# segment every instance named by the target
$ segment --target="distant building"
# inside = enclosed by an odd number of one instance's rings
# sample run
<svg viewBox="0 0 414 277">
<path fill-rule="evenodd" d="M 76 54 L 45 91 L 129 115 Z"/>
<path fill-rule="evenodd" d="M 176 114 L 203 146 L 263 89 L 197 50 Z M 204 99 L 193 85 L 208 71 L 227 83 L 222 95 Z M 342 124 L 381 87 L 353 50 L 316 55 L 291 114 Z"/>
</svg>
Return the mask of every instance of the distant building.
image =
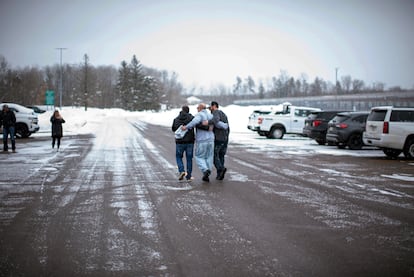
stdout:
<svg viewBox="0 0 414 277">
<path fill-rule="evenodd" d="M 201 99 L 194 96 L 191 96 L 186 99 L 188 104 L 191 105 L 192 105 L 196 104 L 201 103 L 202 100 Z"/>
<path fill-rule="evenodd" d="M 238 100 L 234 101 L 234 104 L 243 106 L 252 105 L 276 105 L 284 102 L 288 102 L 298 106 L 306 106 L 320 108 L 324 110 L 331 110 L 336 109 L 354 111 L 367 111 L 376 106 L 414 107 L 414 91 L 406 91 L 402 92 L 390 92 L 370 93 L 339 95 L 326 95 L 320 96 L 296 97 L 267 99 L 245 100 Z"/>
</svg>

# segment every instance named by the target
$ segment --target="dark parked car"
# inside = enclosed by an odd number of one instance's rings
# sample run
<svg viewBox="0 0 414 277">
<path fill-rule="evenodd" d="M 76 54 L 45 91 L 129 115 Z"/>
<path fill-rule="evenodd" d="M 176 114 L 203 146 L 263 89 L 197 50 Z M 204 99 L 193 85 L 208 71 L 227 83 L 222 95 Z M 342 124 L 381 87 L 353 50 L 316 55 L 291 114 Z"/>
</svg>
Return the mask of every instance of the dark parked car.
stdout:
<svg viewBox="0 0 414 277">
<path fill-rule="evenodd" d="M 303 129 L 303 135 L 313 139 L 320 145 L 324 145 L 326 142 L 326 135 L 328 127 L 328 123 L 336 114 L 345 111 L 316 111 L 311 113 L 305 121 L 305 125 Z"/>
<path fill-rule="evenodd" d="M 347 146 L 353 150 L 361 149 L 363 145 L 362 135 L 364 131 L 366 122 L 369 112 L 343 112 L 337 114 L 328 124 L 328 129 L 326 139 L 329 144 L 333 144 L 338 146 L 338 148 L 344 148 Z"/>
</svg>

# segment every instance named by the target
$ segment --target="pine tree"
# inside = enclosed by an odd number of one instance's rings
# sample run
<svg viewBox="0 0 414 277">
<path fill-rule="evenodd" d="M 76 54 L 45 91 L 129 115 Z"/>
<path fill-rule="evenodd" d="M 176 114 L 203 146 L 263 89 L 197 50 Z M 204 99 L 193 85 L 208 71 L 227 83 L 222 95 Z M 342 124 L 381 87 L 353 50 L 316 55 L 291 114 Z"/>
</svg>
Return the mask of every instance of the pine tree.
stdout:
<svg viewBox="0 0 414 277">
<path fill-rule="evenodd" d="M 145 92 L 143 91 L 143 87 L 144 77 L 142 73 L 142 66 L 138 60 L 137 59 L 135 55 L 134 55 L 131 61 L 130 68 L 130 81 L 131 87 L 130 110 L 145 110 Z"/>
<path fill-rule="evenodd" d="M 159 110 L 160 108 L 160 87 L 157 80 L 155 78 L 148 76 L 147 75 L 144 79 L 143 84 L 143 93 L 144 97 L 143 102 L 145 109 L 150 110 Z"/>
<path fill-rule="evenodd" d="M 118 101 L 116 101 L 120 108 L 128 109 L 127 108 L 127 104 L 129 100 L 130 84 L 129 79 L 130 81 L 130 76 L 128 64 L 127 65 L 126 61 L 122 61 L 121 64 L 121 68 L 119 69 L 119 73 L 117 85 L 117 91 L 119 96 Z"/>
</svg>

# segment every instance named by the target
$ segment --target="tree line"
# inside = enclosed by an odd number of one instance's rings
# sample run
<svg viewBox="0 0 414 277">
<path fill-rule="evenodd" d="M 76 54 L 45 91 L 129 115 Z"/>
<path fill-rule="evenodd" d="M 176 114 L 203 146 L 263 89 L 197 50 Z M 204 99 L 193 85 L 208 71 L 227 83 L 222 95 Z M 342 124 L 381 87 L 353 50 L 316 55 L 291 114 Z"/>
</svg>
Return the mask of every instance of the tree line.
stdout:
<svg viewBox="0 0 414 277">
<path fill-rule="evenodd" d="M 374 92 L 385 92 L 385 83 L 380 82 L 376 82 L 370 85 L 366 85 L 364 81 L 359 79 L 354 79 L 349 75 L 343 76 L 334 84 L 321 78 L 317 77 L 311 82 L 310 82 L 305 74 L 303 74 L 297 79 L 288 75 L 287 72 L 282 70 L 278 76 L 273 77 L 257 82 L 250 76 L 246 77 L 247 78 L 236 77 L 236 81 L 232 88 L 232 93 L 234 94 L 261 99 L 272 98 L 295 97 L 331 95 L 337 95 L 354 94 Z M 387 89 L 393 91 L 404 91 L 399 87 L 394 87 Z"/>
<path fill-rule="evenodd" d="M 237 76 L 235 82 L 231 87 L 227 87 L 220 85 L 211 89 L 209 93 L 202 94 L 207 99 L 216 99 L 219 94 L 222 104 L 230 104 L 235 100 L 274 99 L 289 97 L 306 97 L 310 96 L 314 97 L 328 95 L 342 95 L 368 93 L 381 93 L 387 91 L 392 91 L 394 92 L 407 91 L 399 86 L 391 87 L 386 90 L 386 84 L 381 82 L 376 82 L 368 85 L 362 80 L 358 79 L 354 79 L 349 75 L 343 76 L 334 84 L 317 76 L 313 81 L 309 81 L 306 74 L 301 74 L 299 78 L 290 77 L 286 71 L 281 70 L 279 75 L 268 78 L 264 80 L 255 80 L 251 75 L 244 78 Z"/>
<path fill-rule="evenodd" d="M 121 62 L 119 68 L 112 66 L 93 66 L 89 61 L 89 56 L 85 54 L 81 63 L 73 65 L 65 64 L 61 69 L 59 65 L 48 66 L 41 68 L 35 67 L 11 68 L 5 58 L 0 54 L 0 102 L 14 102 L 26 105 L 45 105 L 45 92 L 52 89 L 55 93 L 55 106 L 59 105 L 60 84 L 62 88 L 62 106 L 78 106 L 104 108 L 120 108 L 131 111 L 152 110 L 159 110 L 162 104 L 167 108 L 180 106 L 186 102 L 185 97 L 195 95 L 207 102 L 213 99 L 218 100 L 223 104 L 231 104 L 234 100 L 247 99 L 271 99 L 289 97 L 355 94 L 371 92 L 380 93 L 385 91 L 385 83 L 378 82 L 367 86 L 363 80 L 355 79 L 348 75 L 340 78 L 335 84 L 317 77 L 311 82 L 304 73 L 296 79 L 282 70 L 279 75 L 263 80 L 256 81 L 251 75 L 244 78 L 236 76 L 234 84 L 230 87 L 219 85 L 207 89 L 200 87 L 186 88 L 179 82 L 177 73 L 146 67 L 134 55 L 129 63 L 125 61 Z M 399 87 L 388 88 L 388 91 L 404 91 Z"/>
<path fill-rule="evenodd" d="M 4 56 L 0 55 L 0 102 L 13 102 L 25 105 L 44 105 L 46 92 L 50 90 L 55 92 L 55 106 L 60 106 L 60 86 L 62 90 L 62 106 L 84 107 L 111 108 L 120 108 L 131 111 L 152 110 L 160 110 L 160 104 L 164 104 L 168 107 L 180 105 L 186 101 L 183 97 L 183 86 L 178 80 L 178 74 L 143 66 L 134 54 L 130 63 L 122 61 L 119 69 L 113 66 L 94 66 L 90 63 L 88 55 L 85 54 L 81 63 L 72 65 L 66 64 L 61 67 L 56 65 L 40 68 L 36 66 L 20 68 L 12 68 Z"/>
</svg>

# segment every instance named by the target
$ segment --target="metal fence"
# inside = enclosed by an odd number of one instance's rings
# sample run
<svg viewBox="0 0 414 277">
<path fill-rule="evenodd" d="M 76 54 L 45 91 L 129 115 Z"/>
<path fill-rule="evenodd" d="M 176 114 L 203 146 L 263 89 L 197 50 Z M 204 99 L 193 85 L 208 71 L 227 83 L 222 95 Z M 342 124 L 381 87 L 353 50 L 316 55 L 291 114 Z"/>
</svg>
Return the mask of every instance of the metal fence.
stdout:
<svg viewBox="0 0 414 277">
<path fill-rule="evenodd" d="M 234 101 L 234 104 L 243 106 L 252 105 L 276 105 L 287 102 L 297 106 L 304 106 L 320 108 L 324 110 L 338 110 L 361 111 L 367 111 L 376 106 L 414 107 L 414 91 L 406 91 L 402 92 L 388 92 L 364 94 L 340 95 L 317 96 L 307 97 L 295 97 L 268 99 L 244 100 L 240 100 Z"/>
</svg>

